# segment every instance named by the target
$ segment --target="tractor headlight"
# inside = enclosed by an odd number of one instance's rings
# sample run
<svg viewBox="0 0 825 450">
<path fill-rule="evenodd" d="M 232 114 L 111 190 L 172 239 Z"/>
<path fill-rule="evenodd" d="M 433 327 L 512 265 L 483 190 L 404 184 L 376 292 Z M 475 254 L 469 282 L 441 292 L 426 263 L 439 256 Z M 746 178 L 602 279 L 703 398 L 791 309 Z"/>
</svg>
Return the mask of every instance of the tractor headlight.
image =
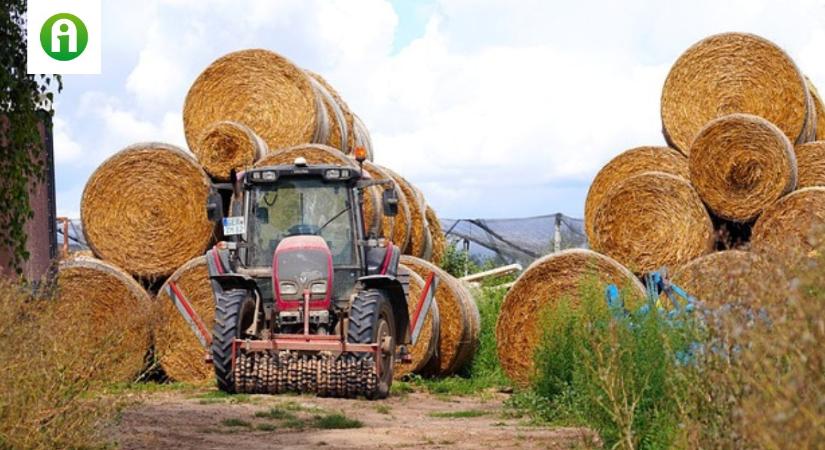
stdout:
<svg viewBox="0 0 825 450">
<path fill-rule="evenodd" d="M 262 175 L 264 181 L 274 181 L 277 179 L 277 175 L 275 171 L 264 171 Z"/>
<path fill-rule="evenodd" d="M 310 290 L 312 294 L 325 294 L 327 290 L 327 283 L 326 281 L 322 281 L 320 282 L 316 282 L 312 284 Z"/>
<path fill-rule="evenodd" d="M 299 292 L 297 287 L 294 283 L 288 282 L 281 282 L 280 285 L 280 293 L 284 295 L 295 295 Z"/>
<path fill-rule="evenodd" d="M 341 177 L 341 173 L 339 169 L 329 169 L 331 170 L 327 170 L 325 174 L 325 178 L 330 179 L 338 179 Z"/>
</svg>

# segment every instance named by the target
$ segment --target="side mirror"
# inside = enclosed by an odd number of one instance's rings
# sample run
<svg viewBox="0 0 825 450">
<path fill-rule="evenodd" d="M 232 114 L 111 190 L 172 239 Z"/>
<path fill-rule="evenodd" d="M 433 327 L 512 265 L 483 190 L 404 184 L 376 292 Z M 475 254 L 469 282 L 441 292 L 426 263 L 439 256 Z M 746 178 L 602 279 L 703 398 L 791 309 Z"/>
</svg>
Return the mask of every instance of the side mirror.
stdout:
<svg viewBox="0 0 825 450">
<path fill-rule="evenodd" d="M 383 191 L 382 197 L 383 211 L 385 216 L 390 217 L 395 217 L 398 213 L 398 198 L 394 188 L 388 188 Z"/>
<path fill-rule="evenodd" d="M 207 203 L 206 207 L 208 220 L 214 222 L 221 220 L 223 217 L 223 199 L 219 191 L 214 190 L 210 192 L 210 193 L 207 199 Z"/>
<path fill-rule="evenodd" d="M 268 208 L 257 207 L 255 211 L 255 215 L 258 222 L 258 223 L 263 224 L 267 224 L 269 223 L 269 219 Z"/>
</svg>

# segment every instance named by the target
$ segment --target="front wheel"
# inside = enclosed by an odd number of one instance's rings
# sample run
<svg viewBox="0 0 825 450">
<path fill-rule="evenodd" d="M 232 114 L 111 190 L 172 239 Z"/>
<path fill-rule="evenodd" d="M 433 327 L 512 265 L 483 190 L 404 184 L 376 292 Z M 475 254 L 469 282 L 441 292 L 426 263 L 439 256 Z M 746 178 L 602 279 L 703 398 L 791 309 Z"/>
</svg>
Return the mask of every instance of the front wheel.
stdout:
<svg viewBox="0 0 825 450">
<path fill-rule="evenodd" d="M 366 393 L 368 399 L 382 399 L 388 397 L 393 378 L 395 346 L 395 325 L 392 307 L 383 292 L 379 290 L 367 290 L 358 294 L 351 305 L 348 332 L 348 342 L 357 343 L 378 343 L 381 349 L 379 360 L 374 363 L 380 371 L 380 375 L 374 391 Z"/>
<path fill-rule="evenodd" d="M 255 312 L 255 301 L 248 291 L 241 289 L 235 289 L 216 294 L 215 322 L 211 347 L 212 359 L 218 387 L 222 391 L 229 393 L 236 393 L 236 387 L 233 370 L 232 350 L 233 342 L 236 338 L 244 337 L 245 333 L 252 324 Z"/>
</svg>

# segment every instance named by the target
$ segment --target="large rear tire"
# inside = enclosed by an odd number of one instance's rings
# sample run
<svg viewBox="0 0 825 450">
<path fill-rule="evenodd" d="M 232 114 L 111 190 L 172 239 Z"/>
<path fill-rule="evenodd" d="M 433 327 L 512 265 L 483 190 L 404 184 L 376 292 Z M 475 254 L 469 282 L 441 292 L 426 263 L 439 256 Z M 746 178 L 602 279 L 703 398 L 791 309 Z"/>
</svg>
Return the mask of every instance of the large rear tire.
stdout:
<svg viewBox="0 0 825 450">
<path fill-rule="evenodd" d="M 234 289 L 217 294 L 215 317 L 215 322 L 211 347 L 211 354 L 218 388 L 222 391 L 229 393 L 236 393 L 236 388 L 233 371 L 232 348 L 234 339 L 243 337 L 246 331 L 253 322 L 255 310 L 255 301 L 247 290 L 240 289 Z"/>
<path fill-rule="evenodd" d="M 352 302 L 349 316 L 348 337 L 348 342 L 357 343 L 371 343 L 378 342 L 383 348 L 380 359 L 375 362 L 380 368 L 380 374 L 375 391 L 365 393 L 368 399 L 385 399 L 389 394 L 393 378 L 395 346 L 395 323 L 392 308 L 384 293 L 379 290 L 366 290 L 359 293 Z"/>
</svg>

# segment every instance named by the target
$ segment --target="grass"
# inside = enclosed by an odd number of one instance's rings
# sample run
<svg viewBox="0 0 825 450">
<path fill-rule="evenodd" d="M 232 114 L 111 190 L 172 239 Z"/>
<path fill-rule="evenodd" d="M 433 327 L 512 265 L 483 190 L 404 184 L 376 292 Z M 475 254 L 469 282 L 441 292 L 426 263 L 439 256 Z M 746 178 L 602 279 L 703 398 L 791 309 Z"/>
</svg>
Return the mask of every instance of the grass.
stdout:
<svg viewBox="0 0 825 450">
<path fill-rule="evenodd" d="M 328 414 L 330 415 L 318 416 L 313 417 L 313 425 L 318 428 L 323 429 L 350 429 L 363 427 L 363 423 L 359 420 L 355 419 L 351 419 L 340 413 Z"/>
<path fill-rule="evenodd" d="M 258 423 L 260 424 L 256 424 L 255 429 L 261 431 L 274 431 L 278 429 L 277 426 L 271 423 Z"/>
<path fill-rule="evenodd" d="M 255 417 L 260 418 L 265 418 L 278 420 L 289 419 L 293 419 L 296 417 L 294 413 L 284 408 L 280 407 L 273 407 L 266 411 L 259 411 L 255 413 Z"/>
<path fill-rule="evenodd" d="M 203 405 L 221 403 L 231 403 L 235 404 L 242 403 L 249 403 L 252 399 L 249 394 L 231 394 L 218 390 L 214 390 L 200 394 L 194 397 L 200 400 L 198 403 Z"/>
<path fill-rule="evenodd" d="M 221 425 L 228 427 L 250 428 L 253 426 L 250 422 L 237 418 L 229 418 L 221 421 Z"/>
<path fill-rule="evenodd" d="M 484 416 L 490 413 L 487 411 L 475 409 L 470 410 L 450 411 L 446 411 L 432 412 L 428 414 L 430 417 L 439 418 L 451 418 L 455 419 L 466 418 L 472 418 Z"/>
<path fill-rule="evenodd" d="M 378 404 L 375 409 L 379 414 L 390 415 L 391 413 L 391 409 L 389 406 L 382 404 Z"/>
</svg>

